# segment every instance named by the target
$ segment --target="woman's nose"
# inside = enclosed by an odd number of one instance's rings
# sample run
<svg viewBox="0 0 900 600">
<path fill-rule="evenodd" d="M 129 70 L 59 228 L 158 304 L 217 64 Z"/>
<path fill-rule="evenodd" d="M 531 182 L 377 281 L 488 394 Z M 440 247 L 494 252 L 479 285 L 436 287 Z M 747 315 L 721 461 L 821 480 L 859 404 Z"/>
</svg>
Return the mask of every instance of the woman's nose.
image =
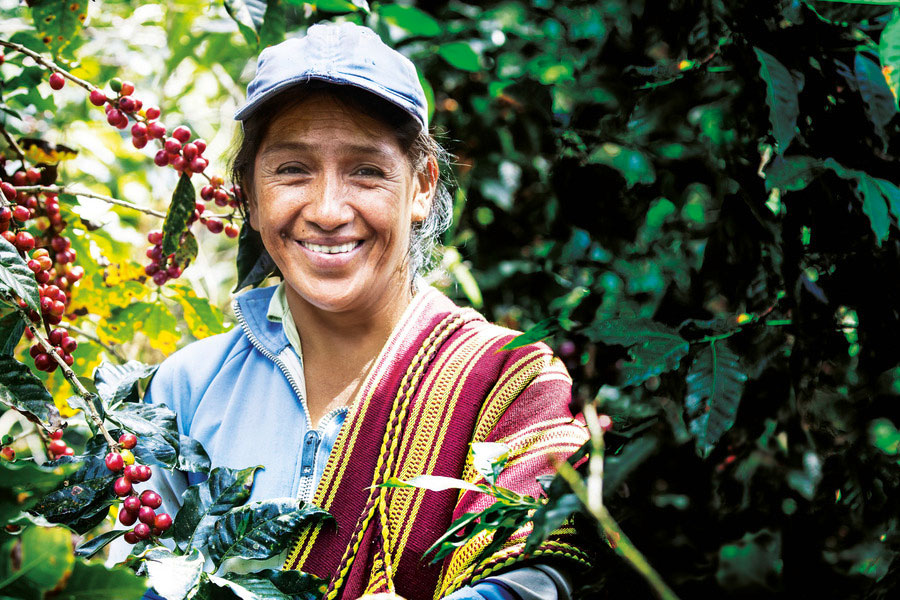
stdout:
<svg viewBox="0 0 900 600">
<path fill-rule="evenodd" d="M 339 177 L 334 175 L 323 175 L 318 183 L 310 189 L 311 195 L 305 208 L 304 217 L 311 223 L 326 231 L 332 231 L 351 221 L 353 217 L 353 212 L 347 200 L 347 191 L 342 184 Z"/>
</svg>

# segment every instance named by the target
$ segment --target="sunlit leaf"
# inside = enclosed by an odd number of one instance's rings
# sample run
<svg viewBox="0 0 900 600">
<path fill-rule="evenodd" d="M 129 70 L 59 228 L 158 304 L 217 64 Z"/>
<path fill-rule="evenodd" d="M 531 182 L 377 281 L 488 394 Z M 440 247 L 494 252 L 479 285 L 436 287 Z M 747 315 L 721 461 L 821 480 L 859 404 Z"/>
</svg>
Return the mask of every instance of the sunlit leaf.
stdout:
<svg viewBox="0 0 900 600">
<path fill-rule="evenodd" d="M 442 28 L 436 19 L 422 10 L 413 6 L 406 6 L 398 4 L 387 4 L 378 8 L 378 15 L 394 25 L 406 30 L 412 35 L 429 37 L 441 34 Z"/>
<path fill-rule="evenodd" d="M 255 48 L 259 43 L 259 31 L 263 24 L 266 12 L 267 4 L 266 0 L 225 0 L 224 4 L 227 12 L 237 24 L 240 31 L 249 45 Z"/>
<path fill-rule="evenodd" d="M 137 401 L 137 385 L 139 381 L 153 374 L 159 365 L 149 365 L 136 361 L 129 361 L 124 364 L 115 364 L 107 362 L 102 363 L 94 372 L 94 382 L 98 393 L 108 406 L 113 407 L 125 401 Z"/>
<path fill-rule="evenodd" d="M 594 341 L 599 341 L 605 344 L 625 346 L 632 360 L 622 366 L 622 385 L 636 385 L 662 373 L 678 368 L 681 360 L 688 351 L 688 343 L 674 330 L 660 323 L 646 319 L 619 318 L 599 321 L 584 329 L 583 333 Z"/>
<path fill-rule="evenodd" d="M 489 488 L 470 483 L 464 480 L 450 477 L 433 475 L 420 475 L 407 480 L 401 480 L 395 477 L 388 478 L 382 485 L 389 488 L 419 488 L 434 491 L 443 491 L 451 489 L 458 489 L 477 492 L 484 492 Z"/>
<path fill-rule="evenodd" d="M 44 51 L 49 50 L 55 55 L 59 54 L 65 48 L 75 39 L 82 28 L 87 14 L 88 2 L 65 0 L 40 0 L 30 3 L 35 28 L 40 38 L 45 45 Z"/>
<path fill-rule="evenodd" d="M 75 555 L 81 558 L 89 559 L 106 546 L 126 533 L 128 529 L 119 529 L 105 532 L 92 538 L 78 546 L 75 550 Z"/>
<path fill-rule="evenodd" d="M 0 237 L 0 301 L 10 304 L 15 301 L 7 296 L 11 294 L 25 301 L 30 309 L 40 312 L 38 285 L 31 270 L 27 267 L 26 263 L 19 254 L 16 248 L 4 238 Z"/>
<path fill-rule="evenodd" d="M 611 143 L 605 143 L 594 149 L 587 158 L 587 162 L 606 165 L 620 172 L 625 179 L 629 188 L 637 184 L 652 184 L 657 178 L 652 164 L 643 153 L 637 150 L 627 148 Z"/>
<path fill-rule="evenodd" d="M 877 133 L 887 147 L 890 141 L 886 127 L 898 111 L 896 99 L 886 81 L 880 65 L 861 53 L 857 53 L 854 64 L 855 74 L 866 112 Z"/>
<path fill-rule="evenodd" d="M 200 298 L 190 287 L 182 285 L 174 285 L 170 288 L 176 292 L 175 300 L 182 306 L 184 319 L 190 329 L 192 334 L 199 339 L 223 332 L 227 330 L 223 322 L 224 318 L 220 310 L 205 298 Z"/>
<path fill-rule="evenodd" d="M 558 319 L 554 318 L 548 318 L 537 323 L 526 331 L 513 339 L 501 348 L 501 350 L 511 350 L 528 345 L 546 338 L 561 330 L 561 326 Z"/>
<path fill-rule="evenodd" d="M 12 312 L 0 319 L 0 355 L 12 355 L 25 330 L 25 323 L 21 316 L 16 312 Z"/>
<path fill-rule="evenodd" d="M 59 416 L 51 397 L 38 378 L 33 375 L 30 368 L 7 355 L 0 355 L 0 403 L 19 412 L 32 421 L 39 424 L 56 424 L 59 420 Z"/>
<path fill-rule="evenodd" d="M 71 574 L 62 590 L 53 594 L 53 598 L 61 600 L 120 600 L 140 598 L 147 589 L 147 579 L 138 576 L 128 568 L 122 567 L 115 567 L 109 568 L 100 562 L 89 563 L 77 560 Z"/>
<path fill-rule="evenodd" d="M 166 598 L 185 598 L 192 589 L 199 583 L 205 560 L 201 551 L 195 548 L 185 555 L 177 555 L 167 548 L 163 547 L 154 547 L 143 554 L 148 574 L 149 583 L 159 594 Z"/>
<path fill-rule="evenodd" d="M 900 10 L 895 9 L 890 20 L 882 32 L 879 42 L 879 55 L 883 73 L 893 97 L 895 109 L 898 105 L 898 99 L 900 99 Z"/>
<path fill-rule="evenodd" d="M 463 71 L 476 72 L 482 69 L 480 58 L 478 54 L 474 51 L 468 42 L 450 42 L 442 44 L 437 48 L 437 54 L 452 66 Z"/>
</svg>

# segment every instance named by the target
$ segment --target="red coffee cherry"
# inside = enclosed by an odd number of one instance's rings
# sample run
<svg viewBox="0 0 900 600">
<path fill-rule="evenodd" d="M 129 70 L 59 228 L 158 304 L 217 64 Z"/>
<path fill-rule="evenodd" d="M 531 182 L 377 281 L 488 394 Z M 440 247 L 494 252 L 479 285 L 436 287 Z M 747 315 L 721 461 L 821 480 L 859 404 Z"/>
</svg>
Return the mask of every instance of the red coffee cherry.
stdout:
<svg viewBox="0 0 900 600">
<path fill-rule="evenodd" d="M 128 81 L 121 82 L 121 88 L 119 91 L 122 96 L 129 96 L 134 93 L 135 88 L 134 84 Z"/>
<path fill-rule="evenodd" d="M 129 530 L 125 533 L 123 537 L 126 542 L 130 544 L 135 544 L 141 540 L 135 535 L 134 531 Z"/>
<path fill-rule="evenodd" d="M 97 89 L 93 89 L 90 93 L 89 99 L 92 104 L 96 106 L 103 106 L 107 102 L 107 98 L 105 94 L 101 91 Z"/>
<path fill-rule="evenodd" d="M 206 225 L 208 230 L 213 234 L 217 234 L 222 232 L 224 228 L 223 222 L 217 218 L 213 217 L 207 219 Z"/>
<path fill-rule="evenodd" d="M 142 505 L 147 506 L 153 509 L 159 508 L 162 504 L 162 500 L 158 493 L 152 490 L 146 490 L 140 494 L 140 500 Z"/>
<path fill-rule="evenodd" d="M 154 524 L 154 520 L 156 516 L 154 509 L 148 506 L 142 506 L 139 510 L 138 515 L 138 519 L 142 522 L 152 526 Z"/>
<path fill-rule="evenodd" d="M 114 485 L 114 492 L 117 496 L 122 497 L 130 495 L 132 491 L 132 485 L 131 481 L 124 477 L 120 477 L 115 480 Z"/>
<path fill-rule="evenodd" d="M 185 126 L 179 126 L 172 133 L 173 137 L 182 143 L 187 143 L 191 136 L 191 130 Z"/>
<path fill-rule="evenodd" d="M 160 167 L 164 167 L 168 165 L 168 153 L 164 150 L 159 150 L 154 157 L 154 163 Z"/>
<path fill-rule="evenodd" d="M 106 455 L 105 459 L 105 463 L 107 467 L 110 471 L 117 472 L 123 470 L 124 466 L 124 460 L 121 454 L 115 452 L 111 452 Z"/>
<path fill-rule="evenodd" d="M 149 526 L 145 523 L 138 523 L 133 530 L 135 535 L 138 539 L 143 540 L 149 538 L 151 534 L 151 530 Z"/>
<path fill-rule="evenodd" d="M 133 449 L 137 444 L 137 438 L 134 434 L 128 433 L 123 433 L 118 440 L 119 444 L 121 444 L 123 448 L 129 449 Z"/>
<path fill-rule="evenodd" d="M 134 99 L 129 96 L 124 96 L 119 99 L 119 106 L 121 110 L 127 113 L 134 112 L 136 105 Z"/>
<path fill-rule="evenodd" d="M 145 114 L 148 120 L 155 120 L 160 116 L 161 112 L 158 107 L 152 106 L 154 107 L 149 107 L 145 110 Z"/>
<path fill-rule="evenodd" d="M 27 207 L 19 205 L 14 208 L 12 212 L 13 218 L 20 222 L 24 222 L 31 218 L 31 212 Z"/>
<path fill-rule="evenodd" d="M 0 189 L 7 200 L 11 201 L 15 200 L 17 195 L 17 191 L 13 185 L 5 181 L 0 184 Z"/>
<path fill-rule="evenodd" d="M 166 127 L 162 124 L 157 121 L 153 121 L 148 124 L 148 137 L 160 139 L 164 137 L 166 133 Z"/>
<path fill-rule="evenodd" d="M 35 168 L 29 168 L 26 172 L 26 178 L 30 184 L 36 184 L 40 181 L 42 176 L 41 171 Z"/>
<path fill-rule="evenodd" d="M 152 478 L 152 471 L 150 467 L 145 465 L 137 465 L 138 472 L 136 481 L 141 482 L 145 482 Z"/>
<path fill-rule="evenodd" d="M 50 87 L 55 90 L 59 90 L 63 88 L 65 84 L 65 78 L 61 74 L 57 72 L 53 72 L 50 76 L 49 81 Z"/>
<path fill-rule="evenodd" d="M 35 240 L 32 234 L 26 231 L 20 231 L 16 236 L 16 247 L 22 252 L 27 252 L 33 249 L 35 245 Z"/>
<path fill-rule="evenodd" d="M 118 520 L 122 525 L 129 526 L 134 525 L 138 518 L 138 513 L 127 509 L 123 509 L 119 511 Z"/>
<path fill-rule="evenodd" d="M 0 451 L 0 456 L 5 459 L 9 461 L 15 460 L 16 454 L 13 448 L 9 446 L 4 446 Z"/>
<path fill-rule="evenodd" d="M 48 446 L 48 450 L 52 453 L 58 455 L 64 454 L 67 448 L 67 444 L 61 440 L 52 440 Z"/>
<path fill-rule="evenodd" d="M 136 516 L 138 512 L 142 506 L 138 497 L 133 495 L 126 497 L 123 501 L 123 509 L 134 512 Z"/>
<path fill-rule="evenodd" d="M 43 371 L 49 372 L 51 370 L 55 369 L 57 364 L 53 358 L 49 354 L 41 352 L 34 357 L 35 366 L 38 370 Z"/>
<path fill-rule="evenodd" d="M 59 440 L 63 438 L 64 430 L 62 429 L 57 429 L 51 433 L 51 439 L 55 440 Z"/>
<path fill-rule="evenodd" d="M 166 513 L 161 513 L 156 516 L 153 524 L 155 529 L 161 530 L 159 532 L 164 532 L 171 526 L 173 521 L 171 516 Z"/>
</svg>

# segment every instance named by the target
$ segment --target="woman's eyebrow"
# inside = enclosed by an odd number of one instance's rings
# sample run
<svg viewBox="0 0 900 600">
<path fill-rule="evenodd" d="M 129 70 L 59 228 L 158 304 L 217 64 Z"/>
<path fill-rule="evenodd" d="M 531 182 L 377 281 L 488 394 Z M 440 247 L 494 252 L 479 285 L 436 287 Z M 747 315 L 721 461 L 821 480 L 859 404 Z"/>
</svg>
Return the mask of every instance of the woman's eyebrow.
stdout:
<svg viewBox="0 0 900 600">
<path fill-rule="evenodd" d="M 260 156 L 286 151 L 301 153 L 314 150 L 316 146 L 307 142 L 286 140 L 273 142 L 262 149 Z M 341 154 L 359 156 L 357 155 L 372 156 L 384 159 L 393 159 L 393 155 L 376 145 L 368 144 L 349 144 L 341 147 Z"/>
</svg>

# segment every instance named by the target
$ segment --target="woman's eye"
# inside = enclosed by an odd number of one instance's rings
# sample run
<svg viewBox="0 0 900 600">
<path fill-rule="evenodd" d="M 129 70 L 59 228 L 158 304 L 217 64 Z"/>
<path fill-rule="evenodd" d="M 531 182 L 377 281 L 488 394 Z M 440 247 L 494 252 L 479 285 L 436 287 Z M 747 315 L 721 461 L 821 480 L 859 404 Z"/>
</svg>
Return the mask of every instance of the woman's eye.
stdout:
<svg viewBox="0 0 900 600">
<path fill-rule="evenodd" d="M 276 173 L 281 174 L 300 174 L 306 171 L 299 165 L 290 164 L 288 165 L 282 165 L 277 169 Z"/>
<path fill-rule="evenodd" d="M 383 172 L 381 170 L 374 167 L 360 167 L 356 172 L 356 174 L 367 177 L 379 177 L 383 176 Z"/>
</svg>

